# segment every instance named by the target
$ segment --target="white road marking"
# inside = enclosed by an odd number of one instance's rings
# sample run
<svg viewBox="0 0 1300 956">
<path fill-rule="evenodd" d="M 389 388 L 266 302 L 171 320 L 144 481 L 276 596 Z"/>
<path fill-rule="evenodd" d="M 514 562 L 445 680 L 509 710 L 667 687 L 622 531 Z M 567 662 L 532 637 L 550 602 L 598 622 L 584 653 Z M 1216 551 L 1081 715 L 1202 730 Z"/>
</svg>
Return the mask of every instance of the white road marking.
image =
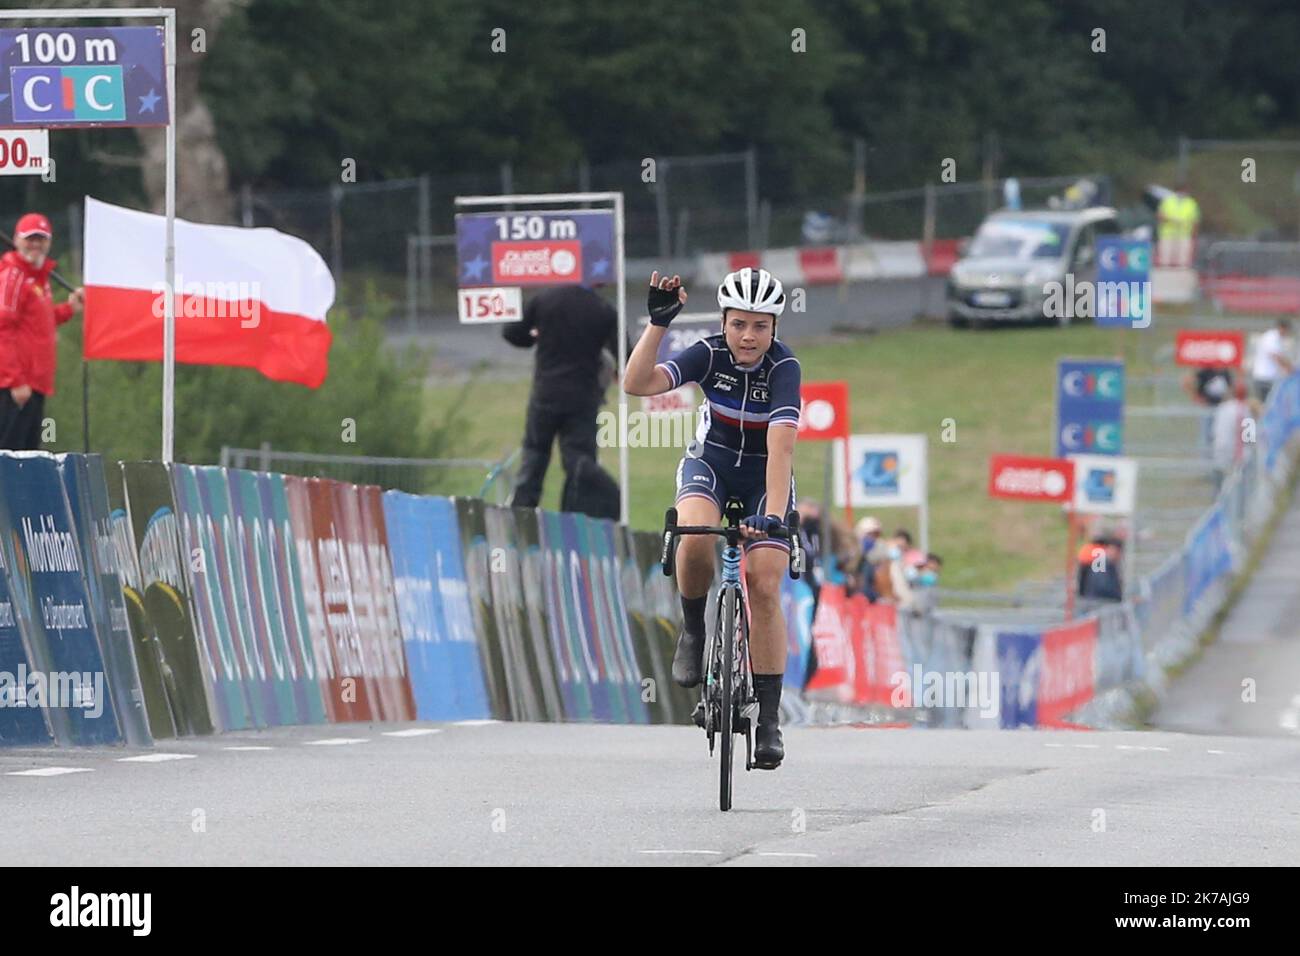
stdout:
<svg viewBox="0 0 1300 956">
<path fill-rule="evenodd" d="M 1116 745 L 1116 749 L 1121 750 L 1126 750 L 1150 752 L 1150 751 L 1169 752 L 1169 748 L 1158 746 L 1122 745 Z"/>
<path fill-rule="evenodd" d="M 1100 745 L 1096 744 L 1075 744 L 1074 747 L 1080 749 L 1100 749 Z"/>
<path fill-rule="evenodd" d="M 165 752 L 161 752 L 122 758 L 118 758 L 118 762 L 162 762 L 187 759 L 193 759 L 197 756 L 192 754 Z"/>
<path fill-rule="evenodd" d="M 42 777 L 63 775 L 84 772 L 93 772 L 93 768 L 53 767 L 47 767 L 22 771 L 8 772 L 7 775 L 24 776 L 38 776 Z"/>
<path fill-rule="evenodd" d="M 240 745 L 238 746 L 227 746 L 222 749 L 229 751 L 269 751 L 275 748 L 263 745 Z"/>
<path fill-rule="evenodd" d="M 812 853 L 784 852 L 767 851 L 763 852 L 759 852 L 755 855 L 766 857 L 779 857 L 802 858 L 817 858 L 817 854 Z"/>
<path fill-rule="evenodd" d="M 1215 749 L 1208 749 L 1206 753 L 1215 754 L 1225 754 L 1226 751 Z"/>
<path fill-rule="evenodd" d="M 1052 743 L 1048 742 L 1050 743 L 1045 743 L 1045 746 L 1049 748 L 1064 748 L 1066 745 L 1059 743 Z"/>
<path fill-rule="evenodd" d="M 721 851 L 713 850 L 689 849 L 682 849 L 678 850 L 670 849 L 650 849 L 648 850 L 637 850 L 638 853 L 649 855 L 681 854 L 686 855 L 721 855 Z"/>
<path fill-rule="evenodd" d="M 412 737 L 442 733 L 441 729 L 427 728 L 413 728 L 404 730 L 383 732 L 383 735 L 395 737 Z"/>
<path fill-rule="evenodd" d="M 494 719 L 466 719 L 468 720 L 455 721 L 454 726 L 484 726 L 497 724 L 502 722 Z"/>
<path fill-rule="evenodd" d="M 317 740 L 307 741 L 305 745 L 331 746 L 348 745 L 369 742 L 369 738 L 326 738 Z"/>
</svg>

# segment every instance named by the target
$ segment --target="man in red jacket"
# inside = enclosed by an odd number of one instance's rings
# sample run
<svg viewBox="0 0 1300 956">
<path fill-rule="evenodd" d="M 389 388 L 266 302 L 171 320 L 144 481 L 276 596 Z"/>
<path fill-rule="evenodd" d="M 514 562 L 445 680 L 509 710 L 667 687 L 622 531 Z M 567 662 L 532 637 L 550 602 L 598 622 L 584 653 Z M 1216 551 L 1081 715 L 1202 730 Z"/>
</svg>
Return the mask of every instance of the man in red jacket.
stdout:
<svg viewBox="0 0 1300 956">
<path fill-rule="evenodd" d="M 48 219 L 39 213 L 27 213 L 17 222 L 14 235 L 16 249 L 0 257 L 0 449 L 27 450 L 40 448 L 44 398 L 53 393 L 56 358 L 56 326 L 69 320 L 82 306 L 85 290 L 77 288 L 65 304 L 54 305 L 48 280 L 57 263 L 47 257 L 53 232 Z"/>
</svg>

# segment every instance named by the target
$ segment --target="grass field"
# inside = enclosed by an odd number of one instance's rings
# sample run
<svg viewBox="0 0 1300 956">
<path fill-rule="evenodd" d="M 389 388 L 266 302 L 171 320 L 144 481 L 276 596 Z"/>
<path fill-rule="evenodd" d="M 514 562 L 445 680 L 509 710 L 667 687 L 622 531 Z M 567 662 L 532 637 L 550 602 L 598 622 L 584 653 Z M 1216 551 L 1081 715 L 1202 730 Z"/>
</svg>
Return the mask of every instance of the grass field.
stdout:
<svg viewBox="0 0 1300 956">
<path fill-rule="evenodd" d="M 1056 360 L 1063 357 L 1126 357 L 1129 376 L 1145 373 L 1156 342 L 1170 336 L 1155 330 L 1117 332 L 1090 327 L 1010 329 L 981 332 L 959 331 L 939 326 L 917 326 L 892 332 L 792 342 L 799 355 L 805 381 L 842 379 L 850 382 L 853 432 L 924 433 L 930 442 L 930 547 L 945 557 L 944 585 L 957 588 L 1005 588 L 1061 563 L 1065 532 L 1062 512 L 1054 506 L 992 501 L 986 495 L 988 458 L 996 452 L 1051 455 Z M 462 385 L 434 385 L 430 390 L 430 415 L 440 416 L 454 403 L 468 407 L 471 426 L 456 437 L 451 455 L 493 457 L 519 443 L 530 382 L 491 380 Z M 664 510 L 671 505 L 680 448 L 634 448 L 630 450 L 630 518 L 634 528 L 660 527 Z M 796 451 L 796 479 L 800 495 L 822 499 L 827 444 L 802 441 Z M 899 525 L 918 530 L 915 509 L 876 511 L 889 530 Z M 547 480 L 542 506 L 557 507 L 562 477 L 556 453 Z M 613 447 L 601 449 L 601 461 L 616 475 L 618 455 Z M 941 441 L 945 418 L 955 424 L 955 442 Z M 630 399 L 630 409 L 638 408 L 640 399 Z"/>
</svg>

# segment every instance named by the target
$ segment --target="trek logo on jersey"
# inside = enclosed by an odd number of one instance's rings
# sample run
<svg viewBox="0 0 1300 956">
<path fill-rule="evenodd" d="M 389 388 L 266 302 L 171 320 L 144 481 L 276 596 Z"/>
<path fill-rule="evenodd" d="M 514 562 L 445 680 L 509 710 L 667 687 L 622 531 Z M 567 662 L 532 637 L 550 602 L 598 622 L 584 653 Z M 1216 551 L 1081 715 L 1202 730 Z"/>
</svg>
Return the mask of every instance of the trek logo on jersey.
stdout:
<svg viewBox="0 0 1300 956">
<path fill-rule="evenodd" d="M 124 121 L 126 117 L 126 102 L 121 65 L 100 65 L 96 66 L 23 66 L 10 68 L 10 87 L 13 104 L 13 118 L 15 122 L 49 124 Z"/>
</svg>

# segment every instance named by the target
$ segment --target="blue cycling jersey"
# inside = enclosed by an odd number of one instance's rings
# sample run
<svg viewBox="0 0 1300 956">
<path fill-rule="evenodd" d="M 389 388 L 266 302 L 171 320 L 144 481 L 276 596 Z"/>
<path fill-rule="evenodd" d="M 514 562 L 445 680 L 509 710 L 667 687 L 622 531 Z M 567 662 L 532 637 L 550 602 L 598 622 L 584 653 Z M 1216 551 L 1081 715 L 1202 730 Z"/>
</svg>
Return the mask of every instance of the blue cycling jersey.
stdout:
<svg viewBox="0 0 1300 956">
<path fill-rule="evenodd" d="M 776 338 L 766 353 L 752 366 L 738 365 L 726 343 L 724 333 L 719 332 L 697 342 L 657 366 L 665 371 L 674 388 L 688 382 L 698 382 L 704 394 L 696 440 L 688 454 L 719 459 L 734 455 L 734 466 L 740 467 L 744 459 L 767 457 L 767 427 L 774 424 L 798 426 L 800 411 L 800 365 L 793 352 Z"/>
</svg>

